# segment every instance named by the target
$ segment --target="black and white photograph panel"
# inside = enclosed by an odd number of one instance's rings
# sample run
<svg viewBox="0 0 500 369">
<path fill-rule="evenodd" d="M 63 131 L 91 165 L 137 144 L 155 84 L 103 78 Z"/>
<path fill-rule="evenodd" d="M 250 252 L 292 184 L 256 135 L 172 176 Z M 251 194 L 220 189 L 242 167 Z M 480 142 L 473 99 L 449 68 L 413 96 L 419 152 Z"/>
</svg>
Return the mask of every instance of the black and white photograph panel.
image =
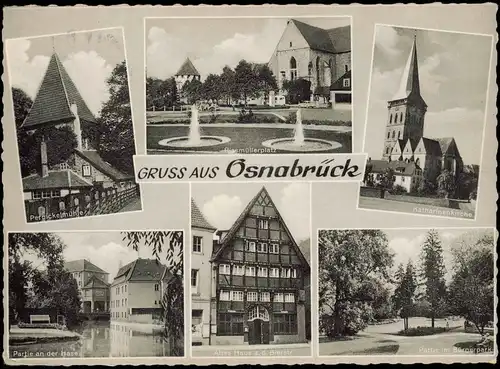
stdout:
<svg viewBox="0 0 500 369">
<path fill-rule="evenodd" d="M 287 18 L 145 18 L 146 66 L 145 88 L 146 92 L 147 154 L 241 153 L 246 154 L 291 153 L 352 153 L 351 64 L 351 17 Z"/>
<path fill-rule="evenodd" d="M 497 235 L 492 228 L 392 229 L 319 230 L 318 236 L 319 272 L 319 356 L 336 355 L 439 355 L 471 355 L 480 359 L 480 355 L 486 355 L 485 361 L 493 358 L 495 343 L 495 242 Z"/>
<path fill-rule="evenodd" d="M 184 284 L 183 271 L 184 231 L 167 230 L 163 231 L 118 231 L 31 233 L 8 233 L 8 303 L 9 325 L 5 328 L 9 343 L 8 350 L 9 359 L 137 357 L 184 357 Z"/>
<path fill-rule="evenodd" d="M 364 146 L 364 151 L 369 154 L 365 177 L 360 190 L 359 208 L 475 220 L 485 121 L 485 113 L 493 36 L 376 25 L 375 32 L 372 71 Z"/>
<path fill-rule="evenodd" d="M 260 184 L 241 184 L 229 186 L 221 184 L 192 184 L 191 227 L 191 334 L 192 356 L 197 357 L 279 356 L 311 357 L 310 239 L 310 189 L 307 183 L 267 183 L 264 187 Z"/>
<path fill-rule="evenodd" d="M 133 157 L 136 153 L 129 92 L 128 74 L 122 28 L 104 29 L 18 39 L 9 39 L 6 43 L 9 81 L 11 86 L 26 218 L 26 222 L 38 222 L 142 210 L 139 187 L 135 182 L 133 171 Z"/>
</svg>

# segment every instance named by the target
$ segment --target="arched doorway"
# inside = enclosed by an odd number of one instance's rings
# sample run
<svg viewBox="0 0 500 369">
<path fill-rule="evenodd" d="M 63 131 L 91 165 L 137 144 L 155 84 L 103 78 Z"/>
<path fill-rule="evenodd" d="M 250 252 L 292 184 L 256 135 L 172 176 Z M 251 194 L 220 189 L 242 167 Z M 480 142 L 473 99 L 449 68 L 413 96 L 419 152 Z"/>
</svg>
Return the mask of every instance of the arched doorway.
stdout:
<svg viewBox="0 0 500 369">
<path fill-rule="evenodd" d="M 269 344 L 270 339 L 269 338 L 270 323 L 269 320 L 269 312 L 265 307 L 257 305 L 251 308 L 248 312 L 248 340 L 249 344 Z"/>
</svg>

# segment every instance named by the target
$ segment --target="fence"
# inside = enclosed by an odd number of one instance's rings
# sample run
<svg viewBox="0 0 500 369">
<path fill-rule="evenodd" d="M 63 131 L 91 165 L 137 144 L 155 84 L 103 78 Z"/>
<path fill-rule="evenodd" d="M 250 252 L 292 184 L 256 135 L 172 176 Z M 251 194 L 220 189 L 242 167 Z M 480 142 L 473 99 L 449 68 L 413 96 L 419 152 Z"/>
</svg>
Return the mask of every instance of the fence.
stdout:
<svg viewBox="0 0 500 369">
<path fill-rule="evenodd" d="M 90 191 L 82 192 L 73 194 L 69 194 L 63 197 L 33 200 L 25 200 L 25 206 L 27 221 L 32 222 L 80 217 L 84 216 L 97 215 L 116 213 L 139 196 L 139 186 L 135 185 L 127 189 L 119 190 L 115 188 L 99 189 L 94 188 Z"/>
</svg>

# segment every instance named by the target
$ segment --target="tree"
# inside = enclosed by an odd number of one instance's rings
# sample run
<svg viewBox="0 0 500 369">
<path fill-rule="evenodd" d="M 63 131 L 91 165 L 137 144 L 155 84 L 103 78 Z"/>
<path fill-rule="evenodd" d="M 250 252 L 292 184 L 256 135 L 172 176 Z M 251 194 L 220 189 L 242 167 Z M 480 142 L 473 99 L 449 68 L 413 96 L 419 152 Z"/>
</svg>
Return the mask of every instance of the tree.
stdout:
<svg viewBox="0 0 500 369">
<path fill-rule="evenodd" d="M 405 332 L 409 327 L 409 317 L 413 316 L 414 310 L 414 300 L 417 287 L 417 279 L 414 267 L 410 259 L 405 270 L 402 264 L 400 264 L 395 275 L 396 279 L 396 288 L 394 292 L 393 299 L 395 310 L 397 310 L 400 317 L 403 318 Z"/>
<path fill-rule="evenodd" d="M 392 265 L 393 256 L 389 250 L 386 234 L 378 230 L 330 230 L 319 232 L 319 249 L 318 247 L 320 265 L 319 272 L 319 290 L 320 326 L 329 336 L 352 335 L 365 328 L 369 321 L 373 319 L 373 303 L 375 299 L 374 287 L 375 280 L 389 280 L 389 269 Z"/>
<path fill-rule="evenodd" d="M 14 87 L 12 90 L 12 94 L 14 113 L 16 128 L 18 128 L 22 125 L 32 106 L 33 102 L 32 100 L 22 89 Z"/>
<path fill-rule="evenodd" d="M 221 87 L 220 89 L 222 97 L 225 99 L 228 105 L 231 101 L 231 100 L 239 98 L 237 91 L 235 89 L 235 72 L 229 66 L 225 66 L 222 73 L 220 77 Z"/>
<path fill-rule="evenodd" d="M 442 197 L 448 198 L 454 194 L 456 189 L 455 175 L 451 171 L 444 169 L 437 178 L 437 186 L 438 194 Z"/>
<path fill-rule="evenodd" d="M 474 324 L 478 331 L 482 334 L 484 333 L 484 328 L 494 320 L 494 281 L 495 277 L 494 262 L 494 236 L 492 231 L 485 231 L 483 232 L 469 232 L 454 242 L 451 248 L 454 261 L 454 272 L 449 288 L 449 300 L 453 312 L 463 317 Z"/>
<path fill-rule="evenodd" d="M 394 170 L 391 168 L 387 168 L 381 173 L 379 185 L 385 189 L 389 191 L 392 189 L 394 184 L 395 180 Z"/>
<path fill-rule="evenodd" d="M 214 102 L 218 102 L 221 97 L 222 93 L 221 82 L 221 76 L 213 74 L 209 74 L 203 84 L 201 90 L 203 97 L 208 100 L 212 100 Z"/>
<path fill-rule="evenodd" d="M 465 199 L 475 199 L 477 195 L 477 191 L 479 175 L 479 166 L 469 165 L 465 166 L 463 171 L 459 173 L 456 182 L 456 193 L 458 198 Z"/>
<path fill-rule="evenodd" d="M 421 275 L 420 275 L 424 288 L 424 297 L 430 303 L 431 323 L 434 329 L 435 318 L 441 315 L 444 307 L 446 292 L 445 277 L 445 268 L 443 258 L 443 251 L 440 239 L 438 233 L 431 229 L 427 234 L 426 239 L 422 247 L 421 260 Z"/>
<path fill-rule="evenodd" d="M 147 232 L 123 232 L 123 240 L 127 242 L 127 245 L 137 251 L 141 243 L 151 248 L 154 256 L 161 262 L 160 257 L 163 252 L 166 252 L 165 262 L 170 273 L 171 277 L 165 281 L 163 286 L 162 309 L 162 319 L 164 323 L 164 330 L 163 335 L 164 341 L 168 343 L 171 351 L 171 356 L 184 356 L 184 350 L 183 344 L 184 340 L 184 294 L 183 271 L 183 257 L 184 247 L 183 238 L 184 236 L 182 231 L 151 231 Z"/>
<path fill-rule="evenodd" d="M 287 99 L 290 104 L 295 104 L 299 103 L 303 101 L 309 101 L 311 93 L 311 82 L 303 78 L 299 78 L 291 81 L 287 80 L 283 81 L 282 88 L 287 91 Z"/>
<path fill-rule="evenodd" d="M 156 109 L 171 108 L 177 104 L 178 97 L 177 94 L 177 86 L 174 78 L 169 78 L 165 80 L 161 80 L 157 78 L 148 77 L 146 80 L 146 109 L 152 109 L 153 107 Z"/>
<path fill-rule="evenodd" d="M 433 182 L 429 181 L 426 177 L 419 183 L 417 190 L 418 193 L 422 195 L 431 195 L 436 193 L 436 187 Z"/>
<path fill-rule="evenodd" d="M 257 76 L 259 88 L 260 91 L 264 92 L 265 99 L 268 100 L 268 96 L 270 91 L 277 90 L 278 86 L 276 78 L 270 68 L 265 64 L 264 64 L 257 67 Z"/>
<path fill-rule="evenodd" d="M 110 97 L 108 101 L 104 103 L 100 115 L 99 122 L 101 129 L 98 151 L 102 158 L 116 168 L 126 173 L 133 173 L 133 155 L 135 155 L 134 133 L 133 128 L 129 89 L 126 63 L 123 61 L 115 67 L 107 81 Z"/>
<path fill-rule="evenodd" d="M 259 82 L 258 77 L 254 69 L 251 64 L 244 60 L 241 60 L 238 64 L 235 69 L 234 82 L 234 90 L 238 95 L 239 98 L 243 99 L 245 107 L 247 104 L 247 98 L 256 96 L 259 89 Z"/>
<path fill-rule="evenodd" d="M 186 98 L 189 104 L 193 104 L 201 99 L 202 95 L 201 93 L 202 91 L 202 83 L 198 80 L 196 79 L 192 79 L 194 80 L 188 81 L 183 85 L 182 92 L 183 96 Z"/>
</svg>

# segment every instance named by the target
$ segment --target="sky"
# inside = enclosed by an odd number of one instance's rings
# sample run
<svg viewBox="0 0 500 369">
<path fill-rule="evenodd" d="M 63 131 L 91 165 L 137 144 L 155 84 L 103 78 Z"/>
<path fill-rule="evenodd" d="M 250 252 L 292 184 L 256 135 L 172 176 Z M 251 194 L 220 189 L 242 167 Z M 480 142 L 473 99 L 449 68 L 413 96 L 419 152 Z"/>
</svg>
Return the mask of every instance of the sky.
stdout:
<svg viewBox="0 0 500 369">
<path fill-rule="evenodd" d="M 8 66 L 10 74 L 11 86 L 20 88 L 34 99 L 41 83 L 52 54 L 55 49 L 69 75 L 77 87 L 92 112 L 97 116 L 101 108 L 102 104 L 110 98 L 106 81 L 115 66 L 125 60 L 123 37 L 121 27 L 102 30 L 81 32 L 66 34 L 19 39 L 9 39 L 6 44 Z"/>
<path fill-rule="evenodd" d="M 71 261 L 81 259 L 86 259 L 102 269 L 109 273 L 108 282 L 111 283 L 116 275 L 119 268 L 139 258 L 144 258 L 155 259 L 152 253 L 152 249 L 141 243 L 138 251 L 134 251 L 123 239 L 124 235 L 118 231 L 112 231 L 108 232 L 55 232 L 62 240 L 66 245 L 63 254 L 65 261 Z M 37 258 L 25 253 L 24 258 L 33 262 L 35 266 L 42 264 Z M 161 262 L 165 263 L 162 251 Z"/>
<path fill-rule="evenodd" d="M 192 183 L 192 197 L 208 221 L 218 229 L 229 229 L 246 206 L 261 189 L 264 184 L 249 183 L 234 184 L 230 183 L 210 184 L 200 184 Z M 297 243 L 310 237 L 310 188 L 308 183 L 265 183 L 266 188 Z"/>
<path fill-rule="evenodd" d="M 147 76 L 165 79 L 174 75 L 188 56 L 203 78 L 212 73 L 221 74 L 223 66 L 228 65 L 233 69 L 241 59 L 256 63 L 267 63 L 282 35 L 287 23 L 288 18 L 211 18 L 207 19 L 193 18 L 146 19 L 146 37 L 147 53 L 146 62 Z M 349 25 L 351 18 L 345 17 L 323 18 L 295 18 L 311 25 L 326 29 Z"/>
<path fill-rule="evenodd" d="M 420 261 L 420 255 L 428 230 L 426 229 L 394 229 L 390 230 L 383 230 L 388 237 L 390 249 L 395 253 L 394 262 L 394 270 L 401 263 L 406 266 L 410 258 L 414 266 L 418 265 Z M 443 257 L 446 270 L 446 280 L 450 282 L 452 275 L 453 259 L 451 251 L 456 242 L 467 235 L 478 234 L 484 232 L 488 232 L 492 234 L 492 230 L 471 229 L 465 228 L 457 229 L 436 229 L 440 238 L 443 250 Z"/>
<path fill-rule="evenodd" d="M 488 85 L 492 40 L 491 36 L 474 35 L 459 33 L 398 28 L 378 24 L 376 30 L 373 57 L 373 65 L 367 117 L 367 128 L 365 144 L 365 150 L 370 158 L 381 158 L 387 119 L 387 101 L 392 99 L 398 88 L 403 70 L 409 55 L 415 33 L 416 31 L 421 94 L 429 107 L 425 117 L 424 136 L 429 138 L 454 137 L 465 164 L 479 164 L 484 128 L 486 93 Z"/>
</svg>

